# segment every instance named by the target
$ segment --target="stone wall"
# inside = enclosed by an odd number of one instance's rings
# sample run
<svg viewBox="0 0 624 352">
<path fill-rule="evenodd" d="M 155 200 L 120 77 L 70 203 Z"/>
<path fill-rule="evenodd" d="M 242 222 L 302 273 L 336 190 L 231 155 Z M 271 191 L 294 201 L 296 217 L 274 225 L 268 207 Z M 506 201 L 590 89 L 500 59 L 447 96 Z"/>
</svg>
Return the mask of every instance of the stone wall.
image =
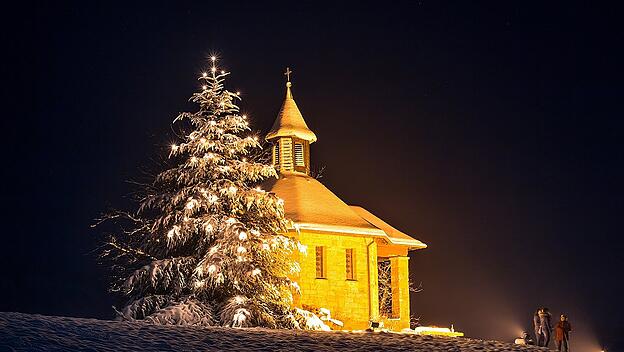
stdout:
<svg viewBox="0 0 624 352">
<path fill-rule="evenodd" d="M 352 330 L 369 328 L 369 320 L 379 320 L 377 274 L 377 245 L 372 238 L 341 235 L 326 233 L 315 233 L 302 231 L 299 236 L 299 241 L 307 247 L 307 254 L 299 256 L 299 261 L 302 269 L 298 280 L 302 293 L 296 302 L 304 306 L 330 309 L 333 318 L 340 320 L 344 323 L 343 329 Z M 325 247 L 325 278 L 317 278 L 315 247 L 320 246 Z M 354 251 L 355 280 L 346 279 L 346 251 L 349 247 Z"/>
</svg>

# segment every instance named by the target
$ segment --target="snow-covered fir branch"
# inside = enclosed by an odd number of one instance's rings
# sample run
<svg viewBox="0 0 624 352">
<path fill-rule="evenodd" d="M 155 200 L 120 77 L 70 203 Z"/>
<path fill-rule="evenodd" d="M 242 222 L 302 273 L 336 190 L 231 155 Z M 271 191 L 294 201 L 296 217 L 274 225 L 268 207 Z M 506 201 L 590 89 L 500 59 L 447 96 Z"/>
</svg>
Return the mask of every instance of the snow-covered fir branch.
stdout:
<svg viewBox="0 0 624 352">
<path fill-rule="evenodd" d="M 301 247 L 296 240 L 285 235 L 290 223 L 284 216 L 283 201 L 273 194 L 263 191 L 258 185 L 268 177 L 278 177 L 275 168 L 263 159 L 258 137 L 251 134 L 248 117 L 239 111 L 240 95 L 225 89 L 226 78 L 230 73 L 219 70 L 214 59 L 211 69 L 199 77 L 201 88 L 189 98 L 198 108 L 192 112 L 182 112 L 174 119 L 174 124 L 183 124 L 190 130 L 168 150 L 171 166 L 158 173 L 151 182 L 144 185 L 135 212 L 117 212 L 106 217 L 120 226 L 112 236 L 103 254 L 112 258 L 121 270 L 120 280 L 113 285 L 126 298 L 126 304 L 118 313 L 122 319 L 137 319 L 159 324 L 192 325 L 260 326 L 274 328 L 300 327 L 296 311 L 291 308 L 293 296 L 299 286 L 290 279 L 300 270 L 293 253 Z"/>
</svg>

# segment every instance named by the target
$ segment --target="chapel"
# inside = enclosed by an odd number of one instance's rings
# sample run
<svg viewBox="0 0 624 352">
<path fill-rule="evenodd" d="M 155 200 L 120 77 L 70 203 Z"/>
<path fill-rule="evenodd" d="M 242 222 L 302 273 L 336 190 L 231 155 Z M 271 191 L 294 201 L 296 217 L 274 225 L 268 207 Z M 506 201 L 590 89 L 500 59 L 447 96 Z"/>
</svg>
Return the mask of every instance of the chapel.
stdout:
<svg viewBox="0 0 624 352">
<path fill-rule="evenodd" d="M 301 293 L 295 296 L 295 306 L 311 309 L 329 308 L 332 318 L 342 321 L 343 326 L 332 326 L 332 329 L 359 330 L 368 328 L 373 323 L 383 323 L 384 327 L 398 331 L 410 327 L 409 252 L 426 248 L 426 244 L 396 229 L 362 207 L 347 204 L 310 174 L 310 160 L 311 144 L 317 141 L 317 136 L 307 125 L 292 95 L 290 77 L 287 69 L 286 97 L 275 121 L 265 139 L 271 144 L 273 165 L 278 169 L 279 178 L 270 180 L 262 187 L 284 200 L 285 216 L 293 222 L 291 232 L 307 249 L 305 254 L 299 254 L 297 259 L 301 267 L 297 280 Z"/>
</svg>

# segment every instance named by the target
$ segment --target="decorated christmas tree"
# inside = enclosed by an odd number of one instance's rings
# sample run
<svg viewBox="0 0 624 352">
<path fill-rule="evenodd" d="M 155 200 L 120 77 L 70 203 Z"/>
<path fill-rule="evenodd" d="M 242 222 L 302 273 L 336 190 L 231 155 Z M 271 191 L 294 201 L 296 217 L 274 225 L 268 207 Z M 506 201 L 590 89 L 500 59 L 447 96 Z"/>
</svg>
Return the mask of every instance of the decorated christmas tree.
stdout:
<svg viewBox="0 0 624 352">
<path fill-rule="evenodd" d="M 302 249 L 297 241 L 281 234 L 286 234 L 288 222 L 284 217 L 283 201 L 274 195 L 263 191 L 258 185 L 268 177 L 277 177 L 275 168 L 262 161 L 258 137 L 251 135 L 247 117 L 239 111 L 240 94 L 225 90 L 224 85 L 228 72 L 217 69 L 216 58 L 212 56 L 210 70 L 199 77 L 201 88 L 190 99 L 197 107 L 195 112 L 182 112 L 173 122 L 184 132 L 179 143 L 171 145 L 169 166 L 145 186 L 139 198 L 136 211 L 116 213 L 106 218 L 117 220 L 124 228 L 111 236 L 104 254 L 113 259 L 120 270 L 120 280 L 112 287 L 128 300 L 118 312 L 121 318 L 132 320 L 144 320 L 160 324 L 190 325 L 259 326 L 274 328 L 299 327 L 292 307 L 292 295 L 299 287 L 290 278 L 300 270 L 294 259 L 294 252 Z"/>
</svg>

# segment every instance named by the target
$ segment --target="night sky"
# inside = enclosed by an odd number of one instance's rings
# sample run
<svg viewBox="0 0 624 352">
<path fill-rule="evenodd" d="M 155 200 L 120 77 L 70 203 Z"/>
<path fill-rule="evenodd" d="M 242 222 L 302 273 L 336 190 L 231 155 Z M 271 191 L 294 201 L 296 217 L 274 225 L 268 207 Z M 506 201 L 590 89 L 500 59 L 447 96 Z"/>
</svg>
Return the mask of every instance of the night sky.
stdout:
<svg viewBox="0 0 624 352">
<path fill-rule="evenodd" d="M 284 97 L 284 67 L 293 69 L 293 94 L 310 128 L 319 136 L 311 151 L 313 168 L 326 167 L 321 181 L 348 203 L 362 205 L 396 227 L 428 244 L 430 248 L 410 254 L 412 277 L 426 289 L 412 296 L 412 310 L 425 324 L 450 325 L 475 337 L 510 340 L 530 326 L 534 308 L 547 305 L 555 315 L 569 313 L 579 351 L 621 344 L 624 330 L 622 237 L 624 159 L 621 144 L 624 136 L 621 9 L 565 2 L 365 2 L 347 6 L 315 2 L 269 6 L 250 3 L 196 1 L 162 5 L 152 2 L 140 5 L 86 2 L 63 5 L 38 4 L 3 11 L 2 126 L 4 146 L 1 189 L 2 245 L 0 272 L 0 310 L 70 316 L 112 318 L 115 298 L 107 292 L 110 272 L 96 259 L 101 233 L 89 227 L 100 212 L 113 208 L 130 208 L 129 194 L 136 188 L 127 182 L 155 172 L 174 138 L 170 123 L 180 111 L 194 108 L 186 100 L 198 88 L 197 75 L 208 65 L 207 56 L 217 52 L 224 67 L 232 72 L 228 87 L 243 92 L 242 108 L 251 116 L 254 129 L 264 134 L 272 125 Z"/>
</svg>

